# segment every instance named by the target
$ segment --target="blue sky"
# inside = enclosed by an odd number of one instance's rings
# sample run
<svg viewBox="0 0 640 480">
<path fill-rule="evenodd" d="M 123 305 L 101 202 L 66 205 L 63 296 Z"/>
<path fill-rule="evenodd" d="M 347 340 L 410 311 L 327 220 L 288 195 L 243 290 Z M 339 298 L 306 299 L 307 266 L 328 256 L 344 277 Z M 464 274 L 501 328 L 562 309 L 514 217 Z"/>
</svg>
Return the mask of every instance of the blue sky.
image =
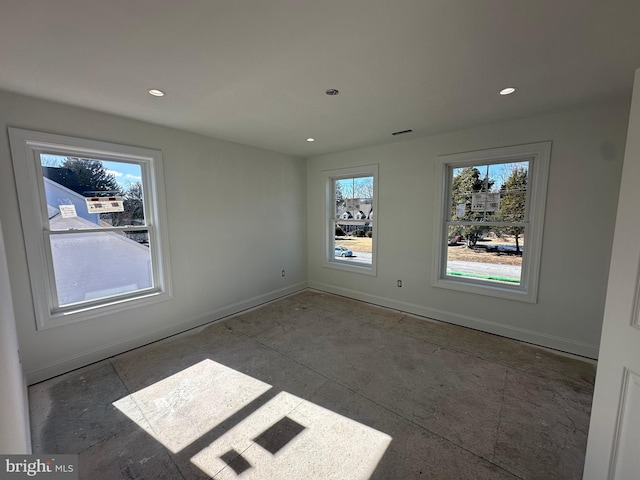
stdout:
<svg viewBox="0 0 640 480">
<path fill-rule="evenodd" d="M 132 183 L 141 182 L 141 169 L 139 165 L 117 162 L 102 161 L 103 165 L 108 172 L 114 175 L 119 184 L 126 188 Z"/>
<path fill-rule="evenodd" d="M 352 178 L 340 179 L 336 180 L 336 184 L 341 186 L 340 187 L 344 198 L 352 198 L 355 196 L 371 196 L 373 193 L 373 177 L 356 177 Z M 369 186 L 369 189 L 364 187 Z"/>
</svg>

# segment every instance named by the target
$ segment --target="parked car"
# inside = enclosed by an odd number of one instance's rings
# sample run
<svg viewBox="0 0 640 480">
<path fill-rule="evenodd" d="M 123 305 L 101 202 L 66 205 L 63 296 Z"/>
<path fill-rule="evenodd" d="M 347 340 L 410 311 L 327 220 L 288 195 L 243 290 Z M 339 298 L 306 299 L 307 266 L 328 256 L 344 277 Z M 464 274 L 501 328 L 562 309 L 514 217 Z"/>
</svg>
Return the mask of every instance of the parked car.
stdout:
<svg viewBox="0 0 640 480">
<path fill-rule="evenodd" d="M 458 244 L 461 240 L 462 239 L 460 235 L 456 235 L 453 237 L 449 237 L 448 240 L 448 245 L 451 246 L 458 245 Z"/>
<path fill-rule="evenodd" d="M 335 256 L 348 257 L 349 257 L 353 256 L 353 252 L 345 247 L 343 246 L 336 246 L 334 250 L 335 252 Z"/>
</svg>

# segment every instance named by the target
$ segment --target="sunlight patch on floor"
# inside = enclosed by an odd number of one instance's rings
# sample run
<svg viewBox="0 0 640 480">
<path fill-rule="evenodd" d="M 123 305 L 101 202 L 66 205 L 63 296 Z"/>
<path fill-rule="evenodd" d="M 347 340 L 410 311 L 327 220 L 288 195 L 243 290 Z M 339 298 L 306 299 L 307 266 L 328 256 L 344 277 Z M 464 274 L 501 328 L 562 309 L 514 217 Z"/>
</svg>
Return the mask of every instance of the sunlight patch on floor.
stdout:
<svg viewBox="0 0 640 480">
<path fill-rule="evenodd" d="M 271 386 L 254 378 L 215 362 L 207 359 L 115 402 L 114 405 L 173 453 L 177 453 L 266 392 Z"/>
<path fill-rule="evenodd" d="M 242 419 L 191 458 L 191 462 L 208 475 L 217 479 L 229 480 L 240 478 L 244 480 L 271 478 L 309 478 L 338 479 L 348 477 L 354 479 L 369 479 L 393 439 L 388 435 L 286 392 L 280 392 L 265 404 Z M 175 454 L 187 447 L 257 399 L 273 387 L 263 382 L 208 359 L 117 401 L 113 404 L 141 428 Z"/>
</svg>

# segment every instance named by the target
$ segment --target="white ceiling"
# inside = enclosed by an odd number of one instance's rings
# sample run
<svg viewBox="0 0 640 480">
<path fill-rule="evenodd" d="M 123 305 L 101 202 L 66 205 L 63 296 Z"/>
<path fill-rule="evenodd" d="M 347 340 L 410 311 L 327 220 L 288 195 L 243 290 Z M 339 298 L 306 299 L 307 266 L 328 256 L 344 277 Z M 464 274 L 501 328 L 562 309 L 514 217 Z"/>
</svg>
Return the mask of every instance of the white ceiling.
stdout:
<svg viewBox="0 0 640 480">
<path fill-rule="evenodd" d="M 0 85 L 2 89 L 104 111 L 246 144 L 305 157 L 359 146 L 372 145 L 569 107 L 615 95 L 630 95 L 634 70 L 640 66 L 640 0 L 135 0 L 0 0 Z M 503 98 L 496 93 L 505 86 L 518 86 L 516 94 Z M 160 100 L 145 92 L 156 86 L 168 94 Z M 413 128 L 414 133 L 392 138 L 391 132 Z M 341 91 L 333 98 L 323 93 L 331 87 Z M 311 136 L 318 140 L 314 143 L 305 142 Z"/>
</svg>

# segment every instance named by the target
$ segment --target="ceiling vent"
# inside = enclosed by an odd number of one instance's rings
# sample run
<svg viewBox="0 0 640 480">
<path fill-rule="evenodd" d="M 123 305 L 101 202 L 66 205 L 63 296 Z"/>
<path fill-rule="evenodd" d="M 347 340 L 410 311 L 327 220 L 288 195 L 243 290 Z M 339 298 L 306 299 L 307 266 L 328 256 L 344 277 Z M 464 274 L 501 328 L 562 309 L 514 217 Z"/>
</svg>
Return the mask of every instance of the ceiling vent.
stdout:
<svg viewBox="0 0 640 480">
<path fill-rule="evenodd" d="M 392 133 L 393 136 L 401 135 L 409 133 L 411 133 L 414 131 L 411 129 L 406 129 L 408 130 L 397 131 Z"/>
</svg>

